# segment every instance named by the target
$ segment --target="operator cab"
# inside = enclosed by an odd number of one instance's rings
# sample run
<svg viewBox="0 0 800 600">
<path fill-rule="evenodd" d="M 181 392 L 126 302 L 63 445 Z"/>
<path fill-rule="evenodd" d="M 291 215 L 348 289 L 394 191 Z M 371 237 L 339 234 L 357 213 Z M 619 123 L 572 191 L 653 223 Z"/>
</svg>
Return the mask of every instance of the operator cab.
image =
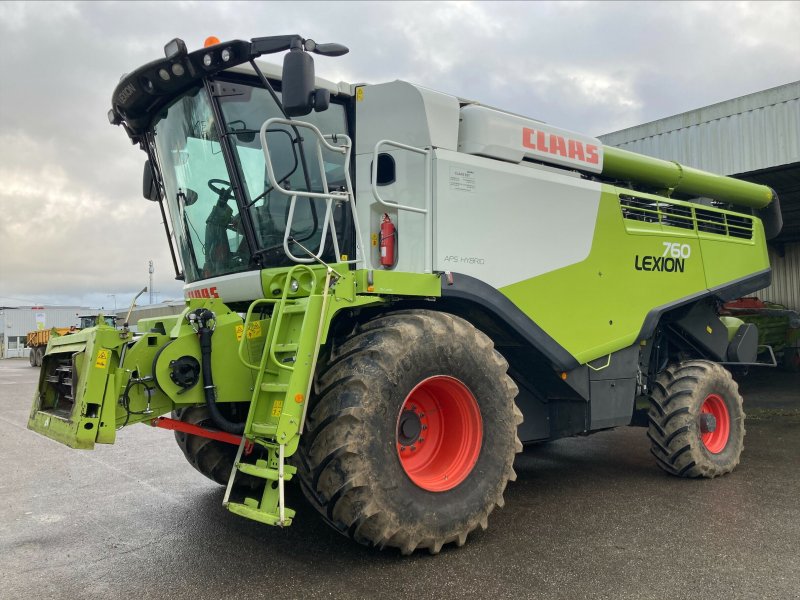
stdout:
<svg viewBox="0 0 800 600">
<path fill-rule="evenodd" d="M 109 119 L 114 124 L 122 124 L 131 138 L 149 155 L 145 168 L 145 195 L 168 209 L 165 224 L 178 278 L 191 282 L 249 270 L 293 265 L 298 254 L 308 263 L 315 256 L 327 262 L 337 262 L 342 256 L 354 255 L 354 238 L 348 194 L 349 153 L 338 151 L 337 140 L 349 142 L 348 111 L 350 98 L 337 92 L 331 102 L 330 89 L 314 87 L 313 62 L 308 51 L 335 57 L 348 51 L 336 44 L 319 45 L 295 35 L 215 44 L 189 54 L 181 40 L 174 40 L 165 46 L 165 59 L 148 64 L 123 78 L 114 93 Z M 281 78 L 268 78 L 254 60 L 259 55 L 288 49 Z M 290 122 L 290 115 L 301 116 L 329 139 L 335 150 L 320 144 L 315 133 Z M 341 194 L 341 201 L 325 201 L 305 194 Z M 283 121 L 261 128 L 269 118 Z M 274 76 L 274 70 L 265 64 L 265 70 Z"/>
<path fill-rule="evenodd" d="M 98 323 L 98 315 L 78 315 L 79 323 L 79 328 L 81 330 L 96 326 Z M 116 322 L 117 318 L 115 316 L 103 315 L 103 321 L 107 326 L 116 327 Z"/>
</svg>

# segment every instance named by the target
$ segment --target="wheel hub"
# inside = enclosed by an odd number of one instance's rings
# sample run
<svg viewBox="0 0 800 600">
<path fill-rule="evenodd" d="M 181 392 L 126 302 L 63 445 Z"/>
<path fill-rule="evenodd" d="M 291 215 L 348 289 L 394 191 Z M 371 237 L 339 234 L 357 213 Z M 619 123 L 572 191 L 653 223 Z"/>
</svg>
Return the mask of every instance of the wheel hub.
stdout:
<svg viewBox="0 0 800 600">
<path fill-rule="evenodd" d="M 464 383 L 450 376 L 439 375 L 427 378 L 415 386 L 405 399 L 398 416 L 396 434 L 396 447 L 401 466 L 413 483 L 422 489 L 433 492 L 443 492 L 454 488 L 466 479 L 472 471 L 478 459 L 482 445 L 483 424 L 479 406 L 474 396 Z"/>
<path fill-rule="evenodd" d="M 704 413 L 700 415 L 700 428 L 702 433 L 712 433 L 716 430 L 717 426 L 716 420 L 713 414 L 708 413 Z"/>
<path fill-rule="evenodd" d="M 714 454 L 719 454 L 725 449 L 728 443 L 731 429 L 730 416 L 725 400 L 719 394 L 709 394 L 706 398 L 701 407 L 699 418 L 699 425 L 702 441 L 708 451 Z"/>
<path fill-rule="evenodd" d="M 412 410 L 404 410 L 401 414 L 398 429 L 398 442 L 403 446 L 409 446 L 413 444 L 419 439 L 422 428 L 421 420 L 418 414 Z"/>
</svg>

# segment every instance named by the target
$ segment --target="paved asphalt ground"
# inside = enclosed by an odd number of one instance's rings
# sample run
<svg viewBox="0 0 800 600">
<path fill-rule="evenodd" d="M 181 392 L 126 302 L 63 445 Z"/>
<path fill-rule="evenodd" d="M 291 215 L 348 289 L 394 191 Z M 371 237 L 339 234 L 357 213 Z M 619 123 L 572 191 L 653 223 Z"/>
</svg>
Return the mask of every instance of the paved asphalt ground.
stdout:
<svg viewBox="0 0 800 600">
<path fill-rule="evenodd" d="M 0 598 L 126 599 L 317 598 L 451 598 L 800 598 L 800 376 L 771 371 L 743 382 L 748 417 L 746 447 L 741 465 L 733 474 L 711 481 L 680 480 L 665 475 L 653 464 L 643 429 L 627 428 L 527 449 L 517 460 L 518 481 L 508 487 L 506 507 L 493 513 L 488 531 L 472 535 L 465 548 L 445 548 L 439 556 L 420 554 L 405 559 L 394 551 L 378 552 L 357 546 L 329 529 L 293 494 L 299 510 L 294 526 L 283 530 L 260 525 L 230 514 L 221 507 L 222 489 L 195 472 L 185 461 L 170 433 L 138 425 L 122 431 L 115 446 L 101 446 L 92 452 L 70 450 L 24 429 L 38 372 L 21 359 L 0 361 Z"/>
</svg>

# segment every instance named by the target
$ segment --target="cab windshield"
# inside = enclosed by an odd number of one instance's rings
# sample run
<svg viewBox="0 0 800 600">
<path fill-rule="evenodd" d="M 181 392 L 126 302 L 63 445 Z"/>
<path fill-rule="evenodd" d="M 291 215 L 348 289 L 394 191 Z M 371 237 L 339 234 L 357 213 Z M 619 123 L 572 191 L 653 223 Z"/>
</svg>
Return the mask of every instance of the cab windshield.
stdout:
<svg viewBox="0 0 800 600">
<path fill-rule="evenodd" d="M 259 132 L 261 125 L 270 118 L 283 116 L 268 90 L 243 83 L 217 80 L 210 85 L 225 122 L 217 124 L 211 98 L 204 87 L 199 86 L 185 93 L 164 111 L 152 129 L 151 150 L 159 164 L 176 246 L 184 267 L 185 281 L 190 282 L 255 268 L 257 263 L 268 267 L 294 264 L 283 250 L 291 197 L 277 192 L 269 183 Z M 266 136 L 276 179 L 287 190 L 322 191 L 323 185 L 315 144 L 301 137 L 294 128 L 280 125 L 269 129 Z M 320 248 L 325 210 L 324 202 L 297 197 L 288 236 L 316 252 Z M 327 111 L 301 118 L 314 124 L 325 134 L 346 133 L 344 107 L 332 103 Z M 343 156 L 323 151 L 323 168 L 330 190 L 344 185 Z M 233 162 L 243 186 L 239 199 L 234 196 L 222 146 L 229 142 Z M 333 214 L 336 225 L 344 220 L 340 206 Z"/>
</svg>

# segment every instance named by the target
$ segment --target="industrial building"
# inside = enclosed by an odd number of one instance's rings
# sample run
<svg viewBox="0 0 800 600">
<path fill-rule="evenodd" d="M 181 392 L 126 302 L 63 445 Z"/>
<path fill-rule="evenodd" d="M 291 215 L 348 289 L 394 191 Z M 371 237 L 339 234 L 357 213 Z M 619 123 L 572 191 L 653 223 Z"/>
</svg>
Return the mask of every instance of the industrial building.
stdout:
<svg viewBox="0 0 800 600">
<path fill-rule="evenodd" d="M 30 331 L 49 329 L 55 327 L 70 327 L 79 325 L 79 316 L 90 315 L 96 315 L 99 309 L 79 306 L 22 306 L 8 307 L 0 306 L 0 358 L 16 358 L 28 356 L 28 349 L 26 345 L 27 335 Z"/>
<path fill-rule="evenodd" d="M 779 195 L 784 223 L 780 236 L 768 242 L 773 275 L 771 286 L 757 293 L 760 298 L 800 312 L 800 81 L 799 81 L 600 136 L 605 144 L 702 169 L 770 186 Z"/>
</svg>

